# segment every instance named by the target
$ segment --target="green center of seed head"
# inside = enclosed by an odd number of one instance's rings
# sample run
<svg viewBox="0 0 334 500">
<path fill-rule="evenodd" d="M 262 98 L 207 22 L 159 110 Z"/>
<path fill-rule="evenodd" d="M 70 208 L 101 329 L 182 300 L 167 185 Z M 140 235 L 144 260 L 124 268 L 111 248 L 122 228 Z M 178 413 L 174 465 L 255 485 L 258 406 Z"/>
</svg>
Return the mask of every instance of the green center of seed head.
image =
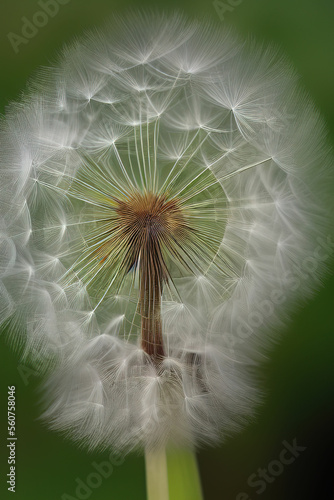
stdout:
<svg viewBox="0 0 334 500">
<path fill-rule="evenodd" d="M 181 279 L 190 277 L 211 279 L 209 275 L 216 272 L 223 273 L 227 263 L 219 250 L 225 230 L 228 210 L 227 199 L 221 185 L 209 169 L 200 170 L 197 165 L 191 165 L 191 171 L 183 170 L 181 175 L 175 174 L 176 181 L 171 183 L 167 190 L 161 181 L 156 189 L 126 185 L 117 190 L 107 178 L 101 185 L 101 179 L 95 175 L 90 178 L 85 170 L 70 187 L 68 191 L 83 222 L 74 245 L 75 251 L 69 257 L 69 270 L 62 279 L 64 286 L 70 286 L 79 280 L 88 291 L 94 313 L 101 314 L 102 321 L 111 315 L 110 327 L 106 323 L 106 329 L 113 329 L 113 334 L 135 341 L 137 327 L 140 331 L 142 348 L 157 361 L 169 353 L 164 351 L 162 331 L 161 309 L 162 295 L 168 293 L 170 303 L 182 303 L 183 299 L 179 285 Z"/>
</svg>

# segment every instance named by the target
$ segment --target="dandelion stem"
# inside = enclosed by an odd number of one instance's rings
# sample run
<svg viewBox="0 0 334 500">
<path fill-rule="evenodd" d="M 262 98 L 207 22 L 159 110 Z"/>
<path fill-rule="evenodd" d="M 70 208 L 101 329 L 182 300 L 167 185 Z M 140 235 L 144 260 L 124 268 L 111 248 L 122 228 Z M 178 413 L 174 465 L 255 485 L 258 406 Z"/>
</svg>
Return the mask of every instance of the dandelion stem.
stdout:
<svg viewBox="0 0 334 500">
<path fill-rule="evenodd" d="M 203 500 L 201 485 L 198 467 L 195 453 L 190 450 L 170 450 L 167 454 L 168 488 L 169 486 L 169 500 Z"/>
<path fill-rule="evenodd" d="M 140 279 L 140 299 L 141 321 L 141 340 L 143 349 L 155 360 L 164 356 L 161 315 L 161 300 L 163 276 L 164 271 L 163 267 L 164 263 L 158 243 L 154 239 L 148 238 L 147 247 L 141 248 Z"/>
<path fill-rule="evenodd" d="M 187 450 L 168 450 L 168 452 L 163 448 L 153 450 L 146 450 L 145 457 L 146 473 L 147 495 L 147 500 L 203 500 L 199 473 L 196 458 L 194 452 Z"/>
<path fill-rule="evenodd" d="M 146 450 L 145 455 L 146 474 L 147 496 L 147 500 L 169 500 L 168 482 L 167 465 L 166 452 L 164 448 L 154 450 Z"/>
<path fill-rule="evenodd" d="M 125 200 L 118 200 L 115 210 L 119 231 L 114 239 L 103 243 L 99 249 L 100 262 L 105 262 L 111 252 L 111 246 L 121 253 L 119 249 L 125 249 L 123 258 L 122 267 L 127 272 L 138 267 L 140 280 L 139 311 L 141 318 L 141 344 L 143 349 L 151 358 L 154 363 L 159 364 L 164 356 L 161 313 L 161 302 L 163 286 L 168 283 L 169 273 L 164 258 L 163 247 L 167 247 L 169 251 L 173 251 L 174 240 L 182 240 L 188 229 L 177 199 L 167 200 L 166 196 L 159 196 L 149 192 L 143 194 L 137 193 Z"/>
</svg>

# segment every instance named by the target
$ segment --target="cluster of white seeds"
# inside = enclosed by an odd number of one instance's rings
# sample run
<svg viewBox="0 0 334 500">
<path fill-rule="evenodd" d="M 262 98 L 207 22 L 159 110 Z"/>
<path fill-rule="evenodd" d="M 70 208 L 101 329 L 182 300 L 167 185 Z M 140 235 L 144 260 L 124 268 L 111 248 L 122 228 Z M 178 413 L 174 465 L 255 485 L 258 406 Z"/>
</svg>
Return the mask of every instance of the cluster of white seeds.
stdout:
<svg viewBox="0 0 334 500">
<path fill-rule="evenodd" d="M 188 445 L 214 441 L 236 429 L 251 412 L 257 395 L 248 367 L 266 350 L 275 331 L 286 321 L 286 311 L 297 297 L 304 297 L 317 285 L 325 264 L 316 248 L 327 238 L 330 158 L 325 144 L 323 123 L 307 97 L 297 87 L 295 74 L 274 50 L 241 42 L 223 28 L 175 16 L 138 15 L 115 19 L 103 31 L 88 35 L 65 50 L 57 66 L 40 71 L 20 103 L 10 105 L 1 129 L 0 246 L 0 298 L 1 322 L 10 326 L 10 339 L 23 348 L 27 359 L 48 372 L 46 386 L 48 407 L 44 415 L 52 428 L 61 430 L 86 446 L 127 450 L 171 442 Z M 140 345 L 140 315 L 138 311 L 138 273 L 135 267 L 122 274 L 118 250 L 110 245 L 116 228 L 109 223 L 115 199 L 126 199 L 133 192 L 159 193 L 179 200 L 196 237 L 178 248 L 183 259 L 165 254 L 171 281 L 162 291 L 161 316 L 165 357 L 155 364 Z M 108 248 L 104 258 L 99 257 L 102 248 Z"/>
</svg>

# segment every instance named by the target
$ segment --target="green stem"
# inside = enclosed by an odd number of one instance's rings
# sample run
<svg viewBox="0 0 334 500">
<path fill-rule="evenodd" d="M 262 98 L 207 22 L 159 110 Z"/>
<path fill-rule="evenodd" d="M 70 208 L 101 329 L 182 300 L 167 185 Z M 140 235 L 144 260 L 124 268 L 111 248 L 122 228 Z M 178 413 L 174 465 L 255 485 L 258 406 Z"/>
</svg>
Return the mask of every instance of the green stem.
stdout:
<svg viewBox="0 0 334 500">
<path fill-rule="evenodd" d="M 201 485 L 198 467 L 195 453 L 190 450 L 170 450 L 167 455 L 168 480 L 169 488 L 169 500 L 203 500 Z"/>
<path fill-rule="evenodd" d="M 198 468 L 196 458 L 194 452 L 187 450 L 167 450 L 162 449 L 158 450 L 145 452 L 147 491 L 147 500 L 203 500 Z"/>
<path fill-rule="evenodd" d="M 147 500 L 169 500 L 168 483 L 166 452 L 164 448 L 163 449 L 153 450 L 146 450 L 145 455 L 146 474 L 147 494 Z"/>
</svg>

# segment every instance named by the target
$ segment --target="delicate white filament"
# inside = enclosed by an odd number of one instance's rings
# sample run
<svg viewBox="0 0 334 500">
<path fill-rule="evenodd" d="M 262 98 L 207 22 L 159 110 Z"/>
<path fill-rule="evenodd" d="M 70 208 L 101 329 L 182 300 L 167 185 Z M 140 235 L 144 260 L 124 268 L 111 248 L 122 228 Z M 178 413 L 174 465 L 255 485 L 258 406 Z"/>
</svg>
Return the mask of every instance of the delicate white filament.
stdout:
<svg viewBox="0 0 334 500">
<path fill-rule="evenodd" d="M 331 207 L 330 176 L 332 161 L 325 142 L 324 125 L 307 96 L 298 90 L 294 73 L 274 50 L 254 47 L 252 51 L 230 33 L 209 24 L 187 20 L 180 15 L 168 16 L 148 14 L 117 18 L 99 34 L 92 34 L 65 50 L 57 69 L 43 70 L 20 103 L 11 105 L 1 127 L 0 248 L 0 311 L 2 323 L 10 322 L 12 343 L 24 345 L 25 356 L 35 359 L 42 372 L 48 370 L 45 417 L 52 428 L 61 430 L 86 446 L 128 451 L 138 447 L 149 450 L 172 443 L 176 446 L 212 442 L 240 427 L 252 412 L 257 392 L 248 369 L 285 321 L 287 312 L 298 297 L 305 297 L 319 284 L 332 244 L 327 235 Z M 121 270 L 128 247 L 120 241 L 121 230 L 116 208 L 119 200 L 128 199 L 132 193 L 155 193 L 178 200 L 192 231 L 190 239 L 177 238 L 162 250 L 171 279 L 162 289 L 161 315 L 165 355 L 158 368 L 141 348 L 138 263 L 125 273 Z"/>
</svg>

